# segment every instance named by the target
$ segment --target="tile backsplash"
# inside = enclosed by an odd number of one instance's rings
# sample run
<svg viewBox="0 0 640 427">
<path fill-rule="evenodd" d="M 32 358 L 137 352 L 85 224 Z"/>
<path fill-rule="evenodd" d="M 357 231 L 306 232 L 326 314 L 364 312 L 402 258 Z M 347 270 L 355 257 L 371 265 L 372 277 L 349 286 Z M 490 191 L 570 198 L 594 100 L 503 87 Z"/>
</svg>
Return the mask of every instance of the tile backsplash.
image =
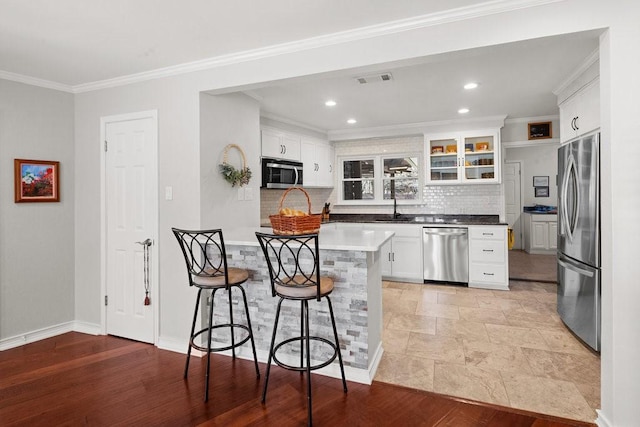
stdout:
<svg viewBox="0 0 640 427">
<path fill-rule="evenodd" d="M 500 184 L 482 184 L 478 185 L 457 185 L 423 186 L 423 200 L 415 205 L 398 205 L 399 213 L 416 214 L 457 214 L 480 215 L 498 215 L 504 219 L 504 211 L 502 190 Z M 423 157 L 424 138 L 420 135 L 403 137 L 339 142 L 334 144 L 336 159 L 342 156 L 356 156 L 370 154 L 415 153 Z M 331 203 L 331 213 L 389 213 L 392 208 L 390 204 L 376 205 L 338 205 L 337 200 L 338 189 L 314 188 L 306 188 L 312 204 L 312 213 L 320 213 L 326 201 Z M 284 190 L 261 189 L 260 193 L 261 207 L 261 224 L 269 225 L 269 215 L 277 213 L 280 199 Z M 306 211 L 306 201 L 302 193 L 296 191 L 289 194 L 284 206 Z"/>
<path fill-rule="evenodd" d="M 498 215 L 503 216 L 501 189 L 499 184 L 485 184 L 487 185 L 431 186 L 425 186 L 423 190 L 423 200 L 420 204 L 412 205 L 398 205 L 398 212 L 409 214 L 459 214 L 482 215 Z M 337 205 L 331 211 L 337 213 L 389 213 L 392 208 L 388 205 L 359 206 Z"/>
</svg>

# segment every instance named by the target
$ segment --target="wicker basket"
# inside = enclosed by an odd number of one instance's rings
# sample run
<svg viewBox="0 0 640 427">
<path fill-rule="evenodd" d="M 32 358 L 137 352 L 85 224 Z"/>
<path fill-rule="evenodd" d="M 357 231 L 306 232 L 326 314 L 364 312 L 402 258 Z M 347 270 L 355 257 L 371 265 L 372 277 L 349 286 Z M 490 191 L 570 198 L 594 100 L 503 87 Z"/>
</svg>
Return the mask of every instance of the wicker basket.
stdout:
<svg viewBox="0 0 640 427">
<path fill-rule="evenodd" d="M 272 225 L 274 234 L 283 235 L 294 235 L 315 233 L 319 232 L 322 218 L 322 214 L 311 214 L 311 204 L 308 193 L 304 189 L 297 187 L 291 187 L 282 194 L 279 205 L 278 212 L 282 210 L 284 200 L 290 191 L 295 190 L 302 191 L 306 198 L 308 207 L 308 215 L 302 216 L 290 216 L 278 214 L 268 216 Z"/>
</svg>

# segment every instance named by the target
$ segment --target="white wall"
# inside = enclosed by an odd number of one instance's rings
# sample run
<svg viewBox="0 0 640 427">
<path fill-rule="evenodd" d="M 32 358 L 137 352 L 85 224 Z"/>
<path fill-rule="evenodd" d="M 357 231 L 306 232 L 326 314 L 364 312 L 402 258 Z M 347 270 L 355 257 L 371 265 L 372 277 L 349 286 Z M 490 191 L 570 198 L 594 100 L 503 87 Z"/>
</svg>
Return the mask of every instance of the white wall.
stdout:
<svg viewBox="0 0 640 427">
<path fill-rule="evenodd" d="M 0 341 L 27 333 L 74 321 L 74 174 L 73 95 L 0 79 Z M 60 203 L 14 203 L 14 166 L 12 161 L 16 158 L 60 161 Z"/>
<path fill-rule="evenodd" d="M 200 186 L 201 227 L 226 229 L 242 224 L 258 226 L 260 219 L 260 109 L 257 101 L 243 94 L 211 95 L 202 93 L 200 97 Z M 239 189 L 228 184 L 219 172 L 219 166 L 224 160 L 224 147 L 228 144 L 236 144 L 242 148 L 246 158 L 247 165 L 252 172 L 252 177 L 248 185 Z M 228 162 L 239 169 L 242 163 L 241 154 L 235 149 L 229 149 L 228 154 Z M 251 194 L 251 200 L 246 200 L 245 195 Z"/>
<path fill-rule="evenodd" d="M 505 149 L 505 161 L 521 161 L 522 165 L 521 173 L 522 185 L 522 200 L 523 206 L 532 206 L 536 204 L 557 206 L 557 187 L 556 183 L 557 167 L 557 151 L 560 144 L 551 144 L 549 145 L 533 146 L 510 148 Z M 549 197 L 535 197 L 533 182 L 533 176 L 547 176 L 549 179 Z"/>
</svg>

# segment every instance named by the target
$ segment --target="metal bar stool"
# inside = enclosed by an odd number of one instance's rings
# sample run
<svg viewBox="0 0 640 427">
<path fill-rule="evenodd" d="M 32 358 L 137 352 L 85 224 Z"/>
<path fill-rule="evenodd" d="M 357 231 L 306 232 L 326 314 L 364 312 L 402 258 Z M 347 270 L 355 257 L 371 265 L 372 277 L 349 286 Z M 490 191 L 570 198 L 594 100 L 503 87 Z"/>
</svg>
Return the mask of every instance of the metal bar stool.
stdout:
<svg viewBox="0 0 640 427">
<path fill-rule="evenodd" d="M 347 393 L 347 385 L 332 305 L 329 295 L 335 286 L 332 278 L 320 276 L 318 234 L 314 234 L 287 236 L 266 234 L 257 232 L 256 235 L 266 259 L 270 276 L 272 296 L 280 298 L 277 306 L 262 398 L 262 403 L 265 403 L 272 358 L 277 365 L 287 369 L 307 373 L 308 424 L 312 425 L 311 371 L 326 367 L 338 357 L 344 392 Z M 301 301 L 301 315 L 300 336 L 285 339 L 277 344 L 275 343 L 281 307 L 284 300 L 292 300 Z M 313 300 L 321 301 L 322 297 L 327 299 L 334 338 L 334 342 L 322 337 L 310 336 L 309 327 L 309 312 L 308 301 Z M 300 341 L 300 363 L 297 367 L 278 358 L 277 352 L 285 346 Z M 325 361 L 311 365 L 310 341 L 328 345 L 332 350 L 332 355 Z"/>
<path fill-rule="evenodd" d="M 186 380 L 188 372 L 191 352 L 193 348 L 207 353 L 207 364 L 205 380 L 205 393 L 204 402 L 208 401 L 210 365 L 210 353 L 232 349 L 233 359 L 236 355 L 235 348 L 244 344 L 249 340 L 251 341 L 256 372 L 258 379 L 260 375 L 246 295 L 245 291 L 241 285 L 248 279 L 248 271 L 243 269 L 228 267 L 222 229 L 204 230 L 186 230 L 171 228 L 179 243 L 185 259 L 189 284 L 198 288 L 184 374 Z M 213 325 L 214 296 L 218 289 L 228 290 L 229 308 L 229 323 Z M 233 288 L 240 289 L 243 298 L 247 324 L 234 323 L 231 292 Z M 210 291 L 208 323 L 207 327 L 195 331 L 202 291 Z M 231 344 L 212 348 L 212 340 L 213 330 L 220 328 L 229 328 Z M 206 344 L 200 345 L 196 343 L 196 339 L 200 336 L 206 332 Z M 238 329 L 246 334 L 241 340 L 236 340 L 235 333 Z"/>
</svg>

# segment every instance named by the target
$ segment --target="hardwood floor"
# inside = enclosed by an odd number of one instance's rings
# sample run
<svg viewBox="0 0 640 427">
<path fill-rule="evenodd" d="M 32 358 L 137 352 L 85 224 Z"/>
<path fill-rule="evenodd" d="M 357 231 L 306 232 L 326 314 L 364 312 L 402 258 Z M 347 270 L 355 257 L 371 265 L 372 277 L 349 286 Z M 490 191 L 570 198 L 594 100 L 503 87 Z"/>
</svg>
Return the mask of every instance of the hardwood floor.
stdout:
<svg viewBox="0 0 640 427">
<path fill-rule="evenodd" d="M 285 426 L 306 424 L 305 381 L 302 375 L 276 367 L 272 368 L 266 406 L 259 403 L 263 378 L 256 379 L 253 362 L 217 355 L 213 356 L 209 403 L 203 403 L 204 383 L 204 359 L 192 358 L 188 380 L 182 380 L 185 355 L 157 349 L 153 346 L 109 336 L 93 336 L 77 333 L 69 333 L 0 353 L 0 423 L 4 426 L 27 425 L 92 425 L 243 426 Z M 350 382 L 347 396 L 341 391 L 341 380 L 313 375 L 314 424 L 329 426 L 455 426 L 564 427 L 593 425 L 438 395 L 375 381 L 371 386 Z M 260 369 L 264 377 L 264 363 Z"/>
</svg>

